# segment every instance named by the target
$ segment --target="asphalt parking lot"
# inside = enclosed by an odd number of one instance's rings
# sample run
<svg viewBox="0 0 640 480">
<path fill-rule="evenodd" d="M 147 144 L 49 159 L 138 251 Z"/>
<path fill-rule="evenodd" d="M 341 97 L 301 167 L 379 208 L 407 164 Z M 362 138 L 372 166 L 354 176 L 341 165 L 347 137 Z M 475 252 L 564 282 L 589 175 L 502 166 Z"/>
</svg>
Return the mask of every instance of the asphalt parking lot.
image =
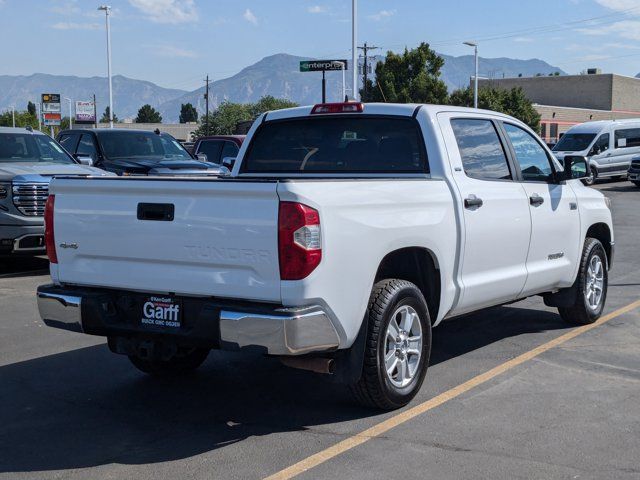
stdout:
<svg viewBox="0 0 640 480">
<path fill-rule="evenodd" d="M 319 375 L 288 369 L 275 360 L 249 355 L 214 352 L 195 375 L 175 380 L 153 380 L 136 371 L 125 358 L 110 353 L 103 339 L 50 329 L 41 324 L 34 299 L 35 286 L 48 282 L 45 259 L 16 260 L 0 266 L 0 478 L 76 478 L 219 478 L 232 479 L 287 478 L 294 474 L 307 479 L 365 478 L 514 479 L 553 478 L 640 479 L 640 308 L 620 310 L 640 300 L 640 230 L 640 190 L 627 182 L 607 182 L 596 187 L 612 199 L 617 251 L 610 279 L 606 321 L 592 329 L 575 332 L 537 298 L 447 321 L 434 331 L 434 349 L 425 387 L 407 409 L 384 414 L 352 405 L 348 392 Z M 497 367 L 496 374 L 465 383 Z M 546 344 L 535 357 L 530 351 Z"/>
</svg>

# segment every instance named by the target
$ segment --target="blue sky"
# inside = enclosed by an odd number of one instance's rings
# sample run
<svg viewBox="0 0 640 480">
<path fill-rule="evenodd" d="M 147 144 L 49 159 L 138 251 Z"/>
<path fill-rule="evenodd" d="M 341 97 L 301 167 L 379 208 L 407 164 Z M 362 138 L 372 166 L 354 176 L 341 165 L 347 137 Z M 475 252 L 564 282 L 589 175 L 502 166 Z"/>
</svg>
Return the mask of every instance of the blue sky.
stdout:
<svg viewBox="0 0 640 480">
<path fill-rule="evenodd" d="M 281 52 L 310 57 L 350 57 L 351 0 L 112 0 L 113 73 L 148 80 L 166 87 L 188 89 L 198 88 L 207 72 L 214 79 L 227 77 L 268 55 Z M 485 57 L 540 58 L 573 74 L 592 66 L 599 66 L 606 72 L 634 75 L 640 71 L 640 0 L 449 0 L 359 0 L 359 40 L 395 51 L 427 40 L 438 52 L 455 55 L 469 54 L 471 49 L 460 44 L 464 40 L 477 40 L 480 44 L 480 54 Z M 29 74 L 37 72 L 89 76 L 106 75 L 104 14 L 95 10 L 100 2 L 89 0 L 0 0 L 1 74 Z"/>
</svg>

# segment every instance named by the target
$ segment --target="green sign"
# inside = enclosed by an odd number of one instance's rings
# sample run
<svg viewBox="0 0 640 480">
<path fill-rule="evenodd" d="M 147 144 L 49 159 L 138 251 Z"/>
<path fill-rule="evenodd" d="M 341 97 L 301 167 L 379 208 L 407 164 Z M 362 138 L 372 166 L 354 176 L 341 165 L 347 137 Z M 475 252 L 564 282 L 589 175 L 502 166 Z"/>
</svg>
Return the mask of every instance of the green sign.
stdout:
<svg viewBox="0 0 640 480">
<path fill-rule="evenodd" d="M 339 71 L 343 69 L 348 70 L 348 65 L 347 60 L 312 60 L 308 61 L 300 61 L 300 72 L 307 72 L 330 71 Z"/>
</svg>

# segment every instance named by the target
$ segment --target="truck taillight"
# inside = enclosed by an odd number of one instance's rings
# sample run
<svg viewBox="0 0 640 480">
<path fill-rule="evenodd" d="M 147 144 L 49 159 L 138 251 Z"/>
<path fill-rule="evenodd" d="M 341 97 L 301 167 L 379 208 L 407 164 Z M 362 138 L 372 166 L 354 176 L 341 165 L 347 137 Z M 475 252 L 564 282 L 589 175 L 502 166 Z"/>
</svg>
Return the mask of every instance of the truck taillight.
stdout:
<svg viewBox="0 0 640 480">
<path fill-rule="evenodd" d="M 58 263 L 58 262 L 55 244 L 54 223 L 54 213 L 55 195 L 49 195 L 46 202 L 44 219 L 45 223 L 45 243 L 47 255 L 51 263 Z"/>
<path fill-rule="evenodd" d="M 357 102 L 342 102 L 340 103 L 332 103 L 316 104 L 312 109 L 311 114 L 326 114 L 349 113 L 362 113 L 364 110 L 364 104 Z"/>
<path fill-rule="evenodd" d="M 308 276 L 319 264 L 322 257 L 320 220 L 318 211 L 304 204 L 292 202 L 281 202 L 279 206 L 278 231 L 280 276 L 281 280 L 299 280 Z"/>
</svg>

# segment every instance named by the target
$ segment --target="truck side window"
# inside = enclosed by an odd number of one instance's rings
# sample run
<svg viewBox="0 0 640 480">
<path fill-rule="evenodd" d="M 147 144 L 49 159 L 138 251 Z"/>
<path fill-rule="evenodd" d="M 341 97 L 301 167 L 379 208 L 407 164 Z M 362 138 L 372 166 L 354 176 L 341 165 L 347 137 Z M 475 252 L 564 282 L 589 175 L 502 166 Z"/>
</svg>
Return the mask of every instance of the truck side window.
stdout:
<svg viewBox="0 0 640 480">
<path fill-rule="evenodd" d="M 516 160 L 519 164 L 522 175 L 524 181 L 542 181 L 546 182 L 550 180 L 553 172 L 549 158 L 545 150 L 533 136 L 521 128 L 512 124 L 504 123 L 504 127 L 510 140 L 515 152 Z"/>
<path fill-rule="evenodd" d="M 95 143 L 91 134 L 83 134 L 77 148 L 77 155 L 88 156 L 92 158 L 94 162 L 97 160 L 97 149 Z"/>
<path fill-rule="evenodd" d="M 220 140 L 202 140 L 199 145 L 196 153 L 202 153 L 206 154 L 208 162 L 215 163 L 220 163 L 221 160 L 220 155 L 222 147 L 224 142 Z"/>
<path fill-rule="evenodd" d="M 504 149 L 494 125 L 490 120 L 480 119 L 453 119 L 451 123 L 460 153 L 465 173 L 468 177 L 487 180 L 509 180 L 513 178 L 508 165 Z"/>
<path fill-rule="evenodd" d="M 227 157 L 236 157 L 238 156 L 239 148 L 235 143 L 230 141 L 226 141 L 222 150 L 222 152 L 220 158 L 222 160 Z"/>
<path fill-rule="evenodd" d="M 59 143 L 69 152 L 73 154 L 78 143 L 79 135 L 77 134 L 63 134 L 60 138 Z"/>
</svg>

